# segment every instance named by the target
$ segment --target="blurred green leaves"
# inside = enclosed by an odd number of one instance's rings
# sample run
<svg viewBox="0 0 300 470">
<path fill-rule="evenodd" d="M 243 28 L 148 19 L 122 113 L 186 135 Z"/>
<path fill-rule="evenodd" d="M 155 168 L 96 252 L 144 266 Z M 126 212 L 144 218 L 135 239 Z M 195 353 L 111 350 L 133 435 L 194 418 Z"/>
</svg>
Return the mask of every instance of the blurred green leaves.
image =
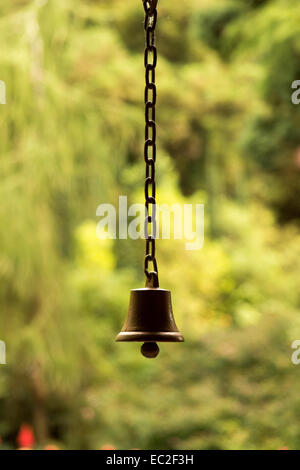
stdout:
<svg viewBox="0 0 300 470">
<path fill-rule="evenodd" d="M 157 40 L 159 59 L 157 72 L 159 141 L 158 168 L 158 203 L 205 203 L 205 245 L 201 252 L 186 252 L 184 241 L 159 241 L 157 252 L 162 287 L 171 289 L 176 320 L 187 341 L 181 345 L 162 345 L 160 359 L 150 362 L 141 357 L 138 344 L 114 344 L 114 339 L 126 316 L 130 289 L 143 286 L 143 241 L 98 239 L 96 233 L 96 207 L 103 202 L 118 205 L 119 195 L 127 195 L 130 203 L 143 201 L 143 11 L 141 2 L 60 0 L 14 1 L 0 7 L 1 77 L 7 88 L 7 104 L 0 107 L 0 225 L 0 337 L 7 342 L 7 365 L 0 368 L 0 436 L 11 447 L 20 424 L 25 420 L 34 424 L 39 446 L 51 438 L 68 448 L 99 448 L 108 443 L 120 448 L 175 448 L 228 449 L 300 447 L 296 416 L 299 408 L 297 371 L 290 361 L 290 343 L 299 337 L 300 236 L 299 231 L 299 109 L 290 102 L 292 80 L 299 79 L 299 1 L 186 0 L 178 3 L 165 0 L 159 6 Z"/>
</svg>

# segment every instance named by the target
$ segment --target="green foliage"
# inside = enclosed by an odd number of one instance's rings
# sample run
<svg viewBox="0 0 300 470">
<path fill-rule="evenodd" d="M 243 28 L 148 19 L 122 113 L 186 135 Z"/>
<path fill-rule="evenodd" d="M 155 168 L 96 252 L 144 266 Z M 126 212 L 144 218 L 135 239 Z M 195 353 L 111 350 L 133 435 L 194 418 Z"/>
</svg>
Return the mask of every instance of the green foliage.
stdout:
<svg viewBox="0 0 300 470">
<path fill-rule="evenodd" d="M 141 357 L 138 344 L 114 344 L 114 339 L 126 315 L 130 289 L 144 285 L 142 266 L 144 242 L 127 240 L 98 240 L 96 208 L 102 202 L 118 205 L 118 195 L 128 195 L 130 202 L 143 202 L 143 9 L 140 1 L 12 0 L 0 6 L 0 79 L 7 83 L 7 105 L 0 107 L 0 200 L 0 338 L 7 343 L 7 366 L 0 366 L 0 434 L 5 446 L 14 447 L 17 431 L 23 422 L 33 423 L 38 447 L 51 440 L 66 448 L 100 448 L 108 444 L 121 448 L 254 449 L 300 448 L 297 422 L 299 374 L 290 359 L 292 341 L 299 338 L 300 230 L 299 140 L 300 108 L 291 104 L 291 82 L 300 78 L 299 43 L 300 6 L 298 1 L 187 0 L 179 2 L 165 1 L 160 3 L 157 37 L 159 56 L 157 73 L 158 95 L 159 151 L 157 165 L 159 203 L 205 203 L 205 243 L 202 251 L 185 251 L 185 241 L 159 241 L 157 252 L 161 285 L 172 290 L 175 318 L 186 339 L 185 344 L 162 345 L 159 359 L 150 362 Z"/>
<path fill-rule="evenodd" d="M 194 27 L 197 32 L 198 38 L 201 40 L 211 48 L 216 50 L 223 56 L 227 56 L 229 51 L 226 50 L 227 45 L 225 37 L 226 28 L 238 17 L 244 13 L 245 5 L 240 5 L 235 2 L 222 2 L 210 7 L 206 10 L 200 9 L 195 17 L 195 23 Z"/>
</svg>

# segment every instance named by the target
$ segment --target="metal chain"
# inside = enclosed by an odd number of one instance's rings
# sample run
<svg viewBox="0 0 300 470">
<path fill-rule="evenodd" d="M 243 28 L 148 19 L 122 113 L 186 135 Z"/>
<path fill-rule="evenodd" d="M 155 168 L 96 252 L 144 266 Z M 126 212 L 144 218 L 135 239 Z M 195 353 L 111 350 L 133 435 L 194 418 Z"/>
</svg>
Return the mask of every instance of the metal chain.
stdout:
<svg viewBox="0 0 300 470">
<path fill-rule="evenodd" d="M 155 117 L 156 95 L 155 72 L 157 61 L 157 50 L 155 46 L 155 30 L 157 19 L 157 0 L 143 0 L 143 4 L 145 13 L 144 30 L 145 28 L 146 44 L 144 57 L 145 71 L 145 126 L 145 136 L 144 157 L 146 165 L 145 192 L 145 222 L 144 231 L 146 242 L 146 251 L 144 269 L 146 276 L 146 285 L 153 287 L 158 287 L 158 272 L 155 251 L 156 225 L 156 193 L 155 172 L 156 150 L 156 126 Z M 149 263 L 153 264 L 153 271 L 149 271 Z M 150 233 L 152 225 L 152 232 Z"/>
</svg>

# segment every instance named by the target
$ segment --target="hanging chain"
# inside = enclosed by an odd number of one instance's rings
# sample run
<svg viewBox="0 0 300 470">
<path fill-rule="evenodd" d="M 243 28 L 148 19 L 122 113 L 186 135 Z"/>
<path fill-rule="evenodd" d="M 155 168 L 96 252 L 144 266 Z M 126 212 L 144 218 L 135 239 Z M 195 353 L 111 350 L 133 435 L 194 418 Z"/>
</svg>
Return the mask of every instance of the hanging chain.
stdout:
<svg viewBox="0 0 300 470">
<path fill-rule="evenodd" d="M 144 269 L 146 276 L 146 286 L 151 287 L 158 287 L 158 272 L 155 251 L 156 225 L 156 193 L 155 172 L 156 150 L 156 128 L 155 115 L 156 97 L 155 70 L 157 62 L 157 50 L 155 46 L 155 30 L 157 19 L 157 0 L 143 0 L 143 4 L 145 12 L 145 17 L 144 26 L 146 38 L 146 43 L 144 59 L 145 69 L 145 136 L 144 157 L 146 165 L 145 192 L 145 224 L 144 231 L 146 242 L 146 251 Z M 149 271 L 149 263 L 153 264 L 153 271 Z"/>
</svg>

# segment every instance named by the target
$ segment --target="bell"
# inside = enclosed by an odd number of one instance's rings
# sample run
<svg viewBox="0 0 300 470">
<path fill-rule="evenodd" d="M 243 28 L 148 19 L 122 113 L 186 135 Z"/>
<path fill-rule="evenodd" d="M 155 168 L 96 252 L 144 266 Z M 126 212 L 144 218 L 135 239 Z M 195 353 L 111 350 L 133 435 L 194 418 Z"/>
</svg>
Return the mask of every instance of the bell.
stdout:
<svg viewBox="0 0 300 470">
<path fill-rule="evenodd" d="M 151 358 L 155 357 L 159 354 L 159 349 L 156 342 L 183 342 L 184 338 L 178 330 L 173 316 L 171 300 L 171 292 L 167 290 L 156 287 L 144 287 L 146 288 L 135 289 L 131 290 L 131 294 L 128 315 L 122 330 L 116 337 L 116 341 L 139 341 L 144 342 L 141 349 L 142 354 L 146 357 Z"/>
</svg>

